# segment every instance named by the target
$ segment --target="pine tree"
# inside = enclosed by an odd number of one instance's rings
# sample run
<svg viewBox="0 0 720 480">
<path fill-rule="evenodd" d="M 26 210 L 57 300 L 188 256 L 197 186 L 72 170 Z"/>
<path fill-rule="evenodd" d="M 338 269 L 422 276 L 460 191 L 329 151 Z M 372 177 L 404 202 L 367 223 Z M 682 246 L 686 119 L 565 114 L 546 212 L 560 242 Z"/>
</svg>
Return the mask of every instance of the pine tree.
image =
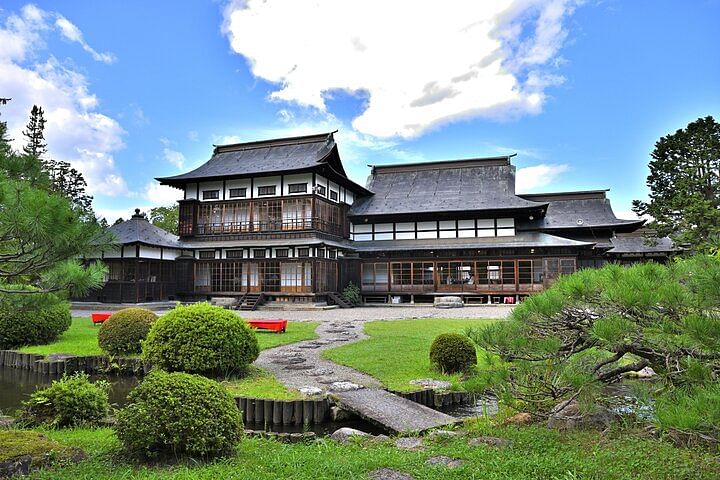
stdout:
<svg viewBox="0 0 720 480">
<path fill-rule="evenodd" d="M 650 189 L 650 202 L 635 200 L 632 209 L 639 215 L 648 215 L 654 218 L 650 226 L 661 236 L 670 235 L 676 242 L 689 245 L 701 251 L 711 251 L 710 238 L 720 235 L 720 125 L 711 115 L 690 123 L 686 127 L 659 139 L 656 143 L 649 166 L 650 174 L 647 178 L 647 184 Z"/>
<path fill-rule="evenodd" d="M 27 143 L 23 148 L 23 152 L 38 159 L 42 159 L 43 155 L 47 154 L 47 145 L 44 138 L 44 130 L 46 121 L 44 117 L 44 112 L 42 108 L 35 105 L 31 108 L 30 119 L 23 134 L 27 138 Z"/>
</svg>

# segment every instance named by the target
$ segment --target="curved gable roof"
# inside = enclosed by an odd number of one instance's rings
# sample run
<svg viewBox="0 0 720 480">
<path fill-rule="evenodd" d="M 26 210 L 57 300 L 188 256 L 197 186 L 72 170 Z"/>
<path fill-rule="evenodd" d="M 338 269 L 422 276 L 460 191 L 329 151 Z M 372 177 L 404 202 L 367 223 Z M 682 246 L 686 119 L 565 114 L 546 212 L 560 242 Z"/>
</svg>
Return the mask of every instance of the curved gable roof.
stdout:
<svg viewBox="0 0 720 480">
<path fill-rule="evenodd" d="M 177 236 L 149 223 L 147 219 L 139 213 L 139 209 L 136 209 L 134 215 L 128 220 L 112 226 L 107 229 L 114 237 L 117 243 L 124 245 L 139 243 L 152 246 L 174 248 L 182 248 Z"/>
<path fill-rule="evenodd" d="M 535 208 L 544 208 L 546 203 L 527 200 L 515 195 L 515 168 L 510 162 L 510 157 L 492 157 L 487 158 L 385 166 L 373 166 L 367 187 L 375 194 L 371 197 L 361 199 L 354 204 L 349 212 L 351 216 L 408 214 L 453 211 L 508 210 Z"/>
</svg>

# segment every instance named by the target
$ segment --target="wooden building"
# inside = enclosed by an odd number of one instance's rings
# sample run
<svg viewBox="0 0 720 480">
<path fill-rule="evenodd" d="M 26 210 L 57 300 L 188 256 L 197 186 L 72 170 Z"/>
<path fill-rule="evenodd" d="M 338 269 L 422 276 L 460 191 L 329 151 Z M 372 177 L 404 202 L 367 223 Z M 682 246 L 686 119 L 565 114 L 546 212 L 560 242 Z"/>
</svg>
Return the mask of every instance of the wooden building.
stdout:
<svg viewBox="0 0 720 480">
<path fill-rule="evenodd" d="M 663 260 L 675 250 L 668 238 L 650 241 L 635 232 L 643 226 L 643 220 L 622 220 L 615 217 L 604 190 L 519 195 L 515 191 L 515 169 L 509 156 L 396 165 L 374 165 L 365 188 L 347 177 L 332 133 L 217 146 L 210 160 L 191 172 L 158 179 L 162 184 L 181 189 L 179 237 L 158 234 L 156 243 L 146 237 L 126 235 L 131 226 L 116 229 L 123 238 L 122 274 L 112 273 L 104 292 L 121 278 L 126 282 L 144 281 L 134 294 L 120 294 L 123 299 L 169 298 L 200 299 L 212 296 L 263 297 L 270 302 L 322 302 L 352 281 L 360 286 L 366 302 L 430 302 L 436 295 L 459 295 L 469 302 L 509 302 L 547 287 L 559 275 L 572 273 L 578 268 L 599 266 L 608 261 L 630 262 L 649 258 Z M 133 273 L 133 266 L 150 261 L 146 249 L 155 248 L 153 260 L 173 269 L 175 282 L 156 293 L 141 268 Z M 135 246 L 133 265 L 123 253 Z M 133 226 L 147 221 L 133 215 Z M 119 298 L 106 292 L 100 298 Z"/>
</svg>

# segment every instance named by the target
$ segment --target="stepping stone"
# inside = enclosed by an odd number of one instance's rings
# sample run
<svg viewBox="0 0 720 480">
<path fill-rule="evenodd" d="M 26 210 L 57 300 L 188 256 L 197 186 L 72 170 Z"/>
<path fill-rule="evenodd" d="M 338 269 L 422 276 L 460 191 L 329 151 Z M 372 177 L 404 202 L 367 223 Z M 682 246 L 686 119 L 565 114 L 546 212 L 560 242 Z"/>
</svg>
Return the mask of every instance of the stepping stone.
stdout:
<svg viewBox="0 0 720 480">
<path fill-rule="evenodd" d="M 299 390 L 301 394 L 309 396 L 319 395 L 322 394 L 323 390 L 317 387 L 308 386 L 306 387 L 301 387 Z"/>
<path fill-rule="evenodd" d="M 292 365 L 299 364 L 303 363 L 307 361 L 305 358 L 299 357 L 293 357 L 291 358 L 290 358 L 275 360 L 272 363 L 280 365 Z"/>
<path fill-rule="evenodd" d="M 421 432 L 435 428 L 458 423 L 459 419 L 404 398 L 381 389 L 373 388 L 364 388 L 359 390 L 344 392 L 336 392 L 332 394 L 336 401 L 342 408 L 349 410 L 370 421 L 379 424 L 392 431 L 400 433 L 409 432 Z"/>
<path fill-rule="evenodd" d="M 330 390 L 334 392 L 344 392 L 362 389 L 363 386 L 351 382 L 345 381 L 340 381 L 336 382 L 333 382 L 330 387 Z"/>
<path fill-rule="evenodd" d="M 373 480 L 416 480 L 411 475 L 398 471 L 388 468 L 383 468 L 381 469 L 375 470 L 368 473 L 369 478 Z"/>
<path fill-rule="evenodd" d="M 295 364 L 291 365 L 285 366 L 285 370 L 309 370 L 314 368 L 314 366 L 313 365 Z"/>
<path fill-rule="evenodd" d="M 419 451 L 424 450 L 424 444 L 422 439 L 417 437 L 406 437 L 404 438 L 398 438 L 395 442 L 396 447 L 404 450 L 415 451 Z"/>
<path fill-rule="evenodd" d="M 455 468 L 460 466 L 464 464 L 464 461 L 461 459 L 457 459 L 441 455 L 439 456 L 435 456 L 428 459 L 425 463 L 429 465 L 443 465 L 449 468 Z"/>
<path fill-rule="evenodd" d="M 498 437 L 485 436 L 483 437 L 479 437 L 473 438 L 468 441 L 468 445 L 473 446 L 488 446 L 503 447 L 511 445 L 512 442 L 510 440 Z"/>
<path fill-rule="evenodd" d="M 320 378 L 316 380 L 316 381 L 321 384 L 330 384 L 335 383 L 338 381 L 336 379 L 330 378 Z"/>
<path fill-rule="evenodd" d="M 312 376 L 316 376 L 329 375 L 333 373 L 333 370 L 329 368 L 320 367 L 308 372 L 308 375 Z"/>
<path fill-rule="evenodd" d="M 299 345 L 299 348 L 308 349 L 316 349 L 321 347 L 323 345 L 311 344 L 307 344 L 303 345 Z"/>
</svg>

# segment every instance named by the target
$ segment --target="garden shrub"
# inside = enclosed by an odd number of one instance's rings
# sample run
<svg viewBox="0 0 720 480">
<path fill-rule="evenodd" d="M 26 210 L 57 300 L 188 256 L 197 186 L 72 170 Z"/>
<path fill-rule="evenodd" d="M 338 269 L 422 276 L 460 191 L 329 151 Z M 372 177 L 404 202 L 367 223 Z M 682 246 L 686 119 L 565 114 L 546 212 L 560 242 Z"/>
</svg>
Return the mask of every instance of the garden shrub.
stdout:
<svg viewBox="0 0 720 480">
<path fill-rule="evenodd" d="M 71 322 L 69 303 L 59 301 L 53 295 L 45 294 L 12 295 L 26 297 L 17 301 L 8 294 L 1 294 L 0 299 L 0 349 L 11 349 L 26 345 L 38 345 L 51 343 L 70 327 Z"/>
<path fill-rule="evenodd" d="M 342 293 L 342 297 L 349 303 L 353 305 L 360 305 L 362 302 L 361 292 L 359 287 L 355 284 L 353 282 L 349 282 L 347 286 L 343 289 Z"/>
<path fill-rule="evenodd" d="M 454 333 L 445 333 L 437 336 L 433 342 L 430 349 L 430 359 L 432 363 L 444 373 L 453 373 L 463 371 L 477 364 L 477 358 L 475 346 L 469 338 L 463 335 Z"/>
<path fill-rule="evenodd" d="M 49 387 L 36 390 L 27 401 L 23 402 L 21 412 L 21 420 L 25 423 L 33 425 L 43 425 L 51 427 L 63 427 L 95 423 L 107 415 L 109 411 L 109 403 L 108 394 L 110 385 L 105 381 L 90 382 L 88 375 L 84 373 L 77 373 L 71 376 L 64 376 L 59 380 L 53 381 Z"/>
<path fill-rule="evenodd" d="M 169 371 L 180 371 L 192 373 L 215 373 L 226 374 L 244 369 L 259 356 L 259 345 L 254 331 L 239 317 L 230 311 L 204 303 L 199 303 L 188 306 L 179 306 L 156 321 L 153 325 L 143 345 L 143 358 L 154 367 Z"/>
<path fill-rule="evenodd" d="M 230 454 L 240 440 L 243 427 L 241 414 L 231 394 L 217 382 L 198 375 L 177 372 L 173 373 L 154 371 L 137 387 L 129 395 L 129 405 L 118 413 L 116 428 L 117 435 L 126 451 L 134 455 L 145 457 L 155 457 L 165 455 L 184 455 L 208 457 Z"/>
<path fill-rule="evenodd" d="M 117 311 L 102 324 L 98 336 L 98 343 L 101 349 L 111 355 L 134 354 L 142 352 L 141 342 L 145 340 L 153 323 L 158 318 L 155 314 L 149 310 L 141 308 L 128 308 Z"/>
</svg>

